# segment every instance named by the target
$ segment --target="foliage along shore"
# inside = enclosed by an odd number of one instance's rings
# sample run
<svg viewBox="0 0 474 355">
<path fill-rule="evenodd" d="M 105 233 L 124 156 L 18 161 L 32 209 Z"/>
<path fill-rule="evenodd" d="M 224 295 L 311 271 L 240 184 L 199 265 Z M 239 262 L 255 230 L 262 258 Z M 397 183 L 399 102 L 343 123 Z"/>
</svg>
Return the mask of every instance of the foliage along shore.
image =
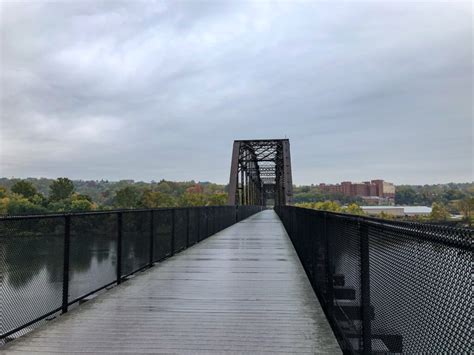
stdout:
<svg viewBox="0 0 474 355">
<path fill-rule="evenodd" d="M 43 178 L 12 179 L 0 177 L 0 214 L 7 215 L 36 214 L 50 212 L 65 212 L 103 210 L 119 208 L 148 208 L 225 205 L 227 201 L 227 185 L 193 181 L 177 182 L 162 180 L 158 182 L 136 182 L 132 180 L 123 180 L 115 182 L 106 180 L 93 181 L 73 180 L 66 178 L 51 179 Z M 450 183 L 434 185 L 405 185 L 397 186 L 395 199 L 398 205 L 421 205 L 432 206 L 433 211 L 429 217 L 415 217 L 420 221 L 449 221 L 451 214 L 460 214 L 464 216 L 464 222 L 470 223 L 474 209 L 474 183 Z M 294 204 L 302 207 L 361 215 L 365 214 L 360 207 L 364 203 L 360 197 L 348 197 L 341 194 L 332 194 L 322 193 L 315 184 L 309 186 L 294 186 Z M 379 217 L 386 218 L 393 217 L 382 213 Z"/>
</svg>

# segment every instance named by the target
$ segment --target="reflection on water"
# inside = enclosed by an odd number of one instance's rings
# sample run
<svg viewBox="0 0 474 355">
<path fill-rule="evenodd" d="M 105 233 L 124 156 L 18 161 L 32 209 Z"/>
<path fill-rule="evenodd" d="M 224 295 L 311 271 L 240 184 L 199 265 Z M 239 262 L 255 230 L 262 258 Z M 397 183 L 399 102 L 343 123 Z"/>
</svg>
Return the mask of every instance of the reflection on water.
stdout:
<svg viewBox="0 0 474 355">
<path fill-rule="evenodd" d="M 63 236 L 51 235 L 53 236 L 30 237 L 32 236 L 16 237 L 0 236 L 1 260 L 0 259 L 2 321 L 0 325 L 0 333 L 16 328 L 57 308 L 61 307 L 63 283 Z M 116 242 L 105 238 L 83 237 L 78 241 L 71 237 L 69 300 L 73 300 L 109 283 L 116 279 Z"/>
<path fill-rule="evenodd" d="M 62 301 L 65 217 L 57 217 L 3 220 L 0 224 L 0 288 L 2 316 L 0 320 L 0 334 L 16 328 L 61 307 Z M 70 233 L 69 294 L 67 299 L 71 302 L 116 280 L 117 260 L 117 213 L 94 215 L 78 215 L 71 218 Z M 122 276 L 133 272 L 149 263 L 150 229 L 149 214 L 137 213 L 125 213 L 123 218 L 122 233 Z M 171 229 L 160 224 L 156 230 L 156 237 L 161 239 L 163 231 Z M 160 251 L 164 246 L 157 239 L 154 246 Z M 170 244 L 163 240 L 165 247 Z"/>
</svg>

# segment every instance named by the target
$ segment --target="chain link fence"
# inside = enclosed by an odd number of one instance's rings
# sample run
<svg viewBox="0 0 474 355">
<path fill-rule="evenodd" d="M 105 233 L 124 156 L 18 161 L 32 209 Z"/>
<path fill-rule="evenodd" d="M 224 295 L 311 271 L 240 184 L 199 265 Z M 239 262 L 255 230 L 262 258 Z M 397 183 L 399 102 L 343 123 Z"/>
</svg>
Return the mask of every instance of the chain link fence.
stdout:
<svg viewBox="0 0 474 355">
<path fill-rule="evenodd" d="M 185 249 L 229 226 L 262 210 L 262 206 L 218 206 L 163 209 L 110 211 L 34 216 L 0 217 L 0 345 L 26 333 L 35 327 L 67 311 L 93 294 L 124 281 L 127 277 Z"/>
<path fill-rule="evenodd" d="M 471 229 L 455 228 L 418 223 L 391 221 L 326 212 L 288 206 L 275 207 L 288 233 L 343 350 L 348 353 L 472 353 L 472 264 L 473 250 Z"/>
</svg>

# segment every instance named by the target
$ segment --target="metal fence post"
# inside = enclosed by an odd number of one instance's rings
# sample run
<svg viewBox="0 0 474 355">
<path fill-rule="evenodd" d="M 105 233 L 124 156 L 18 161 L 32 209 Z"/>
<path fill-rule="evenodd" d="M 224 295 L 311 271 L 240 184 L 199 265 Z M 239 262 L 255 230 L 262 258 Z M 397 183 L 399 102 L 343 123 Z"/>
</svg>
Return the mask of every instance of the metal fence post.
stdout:
<svg viewBox="0 0 474 355">
<path fill-rule="evenodd" d="M 154 212 L 152 209 L 150 212 L 150 233 L 149 250 L 150 248 L 149 255 L 149 265 L 150 267 L 153 266 L 154 256 Z"/>
<path fill-rule="evenodd" d="M 175 246 L 175 209 L 172 209 L 171 224 L 171 256 L 175 255 L 174 254 Z"/>
<path fill-rule="evenodd" d="M 63 269 L 63 281 L 62 304 L 62 313 L 66 313 L 68 310 L 69 283 L 69 275 L 70 253 L 70 237 L 71 215 L 65 215 L 64 236 L 64 246 Z"/>
<path fill-rule="evenodd" d="M 122 212 L 118 212 L 117 215 L 117 267 L 116 272 L 117 280 L 117 284 L 121 284 L 122 280 L 121 273 L 122 275 L 122 223 L 123 225 L 122 216 Z"/>
<path fill-rule="evenodd" d="M 366 223 L 359 221 L 360 245 L 361 271 L 361 304 L 362 326 L 363 354 L 371 354 L 372 350 L 372 344 L 371 340 L 372 336 L 371 332 L 370 291 L 370 272 L 369 249 L 368 226 Z"/>
</svg>

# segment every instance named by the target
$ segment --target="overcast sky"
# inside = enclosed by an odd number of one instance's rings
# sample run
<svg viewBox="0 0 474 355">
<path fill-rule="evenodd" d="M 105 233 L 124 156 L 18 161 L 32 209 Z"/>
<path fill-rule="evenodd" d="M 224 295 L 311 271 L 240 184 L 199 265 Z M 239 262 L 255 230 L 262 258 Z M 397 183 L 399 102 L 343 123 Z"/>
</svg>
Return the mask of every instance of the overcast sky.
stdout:
<svg viewBox="0 0 474 355">
<path fill-rule="evenodd" d="M 1 112 L 0 177 L 50 177 L 67 176 L 74 179 L 197 180 L 227 183 L 233 139 L 290 138 L 294 183 L 299 184 L 380 178 L 397 183 L 432 183 L 473 181 L 473 69 L 472 6 L 470 2 L 373 2 L 268 2 L 126 1 L 3 2 L 1 6 L 0 30 Z"/>
</svg>

